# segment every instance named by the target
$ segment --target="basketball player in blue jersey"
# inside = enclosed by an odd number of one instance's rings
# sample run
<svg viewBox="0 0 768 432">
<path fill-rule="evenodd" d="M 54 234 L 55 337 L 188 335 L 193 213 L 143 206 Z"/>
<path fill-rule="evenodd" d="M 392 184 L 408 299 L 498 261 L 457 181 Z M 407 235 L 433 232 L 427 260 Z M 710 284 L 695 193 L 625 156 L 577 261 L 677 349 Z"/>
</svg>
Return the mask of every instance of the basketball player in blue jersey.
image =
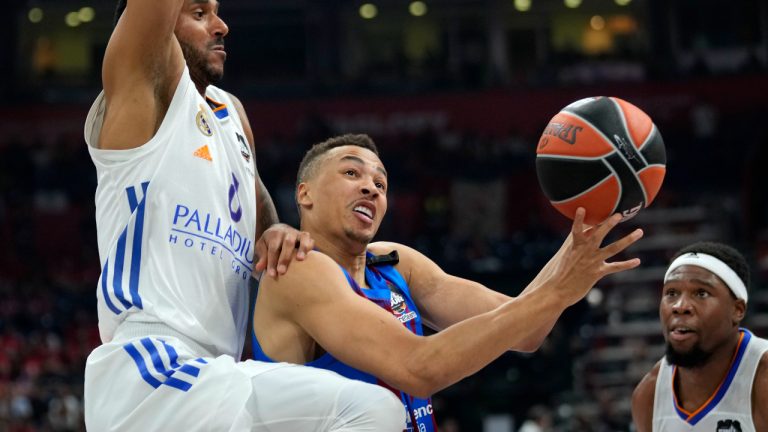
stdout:
<svg viewBox="0 0 768 432">
<path fill-rule="evenodd" d="M 254 315 L 254 353 L 258 360 L 291 362 L 333 370 L 348 377 L 379 384 L 397 392 L 409 414 L 409 430 L 422 432 L 436 430 L 429 395 L 481 369 L 507 350 L 533 351 L 538 348 L 564 309 L 581 299 L 602 276 L 636 267 L 640 260 L 606 263 L 609 258 L 622 251 L 642 236 L 640 229 L 601 249 L 601 241 L 620 219 L 617 214 L 601 226 L 584 230 L 584 210 L 580 210 L 566 243 L 518 298 L 511 298 L 468 280 L 448 275 L 424 255 L 399 243 L 371 242 L 387 209 L 387 174 L 373 142 L 366 135 L 344 135 L 314 146 L 305 156 L 299 168 L 296 195 L 301 217 L 301 229 L 310 233 L 315 240 L 318 252 L 310 252 L 304 261 L 293 263 L 288 274 L 261 280 Z M 440 333 L 422 338 L 424 324 Z"/>
<path fill-rule="evenodd" d="M 256 172 L 251 130 L 241 105 L 232 95 L 212 85 L 223 75 L 227 26 L 219 16 L 216 0 L 129 0 L 118 6 L 119 18 L 105 53 L 103 68 L 104 91 L 97 97 L 86 119 L 85 138 L 97 171 L 96 216 L 102 273 L 97 286 L 99 329 L 103 344 L 89 355 L 85 371 L 85 424 L 90 431 L 402 431 L 407 417 L 398 399 L 387 390 L 318 369 L 253 361 L 239 362 L 248 320 L 248 280 L 256 272 L 267 266 L 270 277 L 285 272 L 299 238 L 301 255 L 313 247 L 308 235 L 277 225 L 275 210 Z"/>
<path fill-rule="evenodd" d="M 642 380 L 634 391 L 632 405 L 634 423 L 639 432 L 673 432 L 684 431 L 729 432 L 761 432 L 768 430 L 768 341 L 757 337 L 748 330 L 739 327 L 747 309 L 749 277 L 749 270 L 745 258 L 735 249 L 721 243 L 699 242 L 684 248 L 676 254 L 665 275 L 660 306 L 661 325 L 667 346 L 666 354 Z"/>
</svg>

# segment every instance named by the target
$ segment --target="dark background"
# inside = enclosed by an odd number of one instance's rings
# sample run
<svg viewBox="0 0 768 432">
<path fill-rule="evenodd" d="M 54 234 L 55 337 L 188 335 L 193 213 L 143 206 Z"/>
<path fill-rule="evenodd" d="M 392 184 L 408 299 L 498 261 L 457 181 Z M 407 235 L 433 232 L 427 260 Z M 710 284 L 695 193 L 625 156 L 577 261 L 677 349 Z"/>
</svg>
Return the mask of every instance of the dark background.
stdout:
<svg viewBox="0 0 768 432">
<path fill-rule="evenodd" d="M 630 399 L 633 386 L 664 352 L 657 313 L 662 273 L 673 251 L 695 240 L 720 240 L 738 247 L 750 260 L 753 282 L 747 325 L 759 336 L 768 337 L 768 181 L 763 170 L 768 158 L 768 74 L 768 3 L 757 0 L 425 0 L 426 15 L 413 16 L 411 0 L 371 0 L 378 13 L 368 20 L 361 17 L 362 0 L 223 0 L 220 14 L 230 27 L 226 75 L 222 86 L 243 100 L 256 136 L 257 165 L 284 221 L 296 223 L 292 191 L 298 161 L 310 145 L 340 132 L 367 132 L 377 141 L 390 175 L 390 211 L 378 238 L 403 242 L 425 252 L 449 272 L 477 280 L 513 296 L 527 284 L 565 238 L 569 222 L 553 210 L 540 191 L 535 175 L 535 146 L 546 123 L 563 106 L 582 97 L 601 95 L 624 98 L 650 114 L 667 146 L 668 176 L 654 204 L 618 229 L 622 234 L 640 225 L 647 234 L 628 254 L 643 258 L 642 268 L 602 281 L 585 300 L 567 311 L 537 354 L 508 353 L 477 374 L 437 394 L 433 400 L 442 431 L 513 431 L 533 417 L 544 418 L 542 431 L 630 431 Z M 82 383 L 85 357 L 98 343 L 94 292 L 99 270 L 94 219 L 95 172 L 81 135 L 87 108 L 100 89 L 100 62 L 112 27 L 112 1 L 37 0 L 6 3 L 0 18 L 0 94 L 5 102 L 0 109 L 0 399 L 0 431 L 82 431 Z"/>
</svg>

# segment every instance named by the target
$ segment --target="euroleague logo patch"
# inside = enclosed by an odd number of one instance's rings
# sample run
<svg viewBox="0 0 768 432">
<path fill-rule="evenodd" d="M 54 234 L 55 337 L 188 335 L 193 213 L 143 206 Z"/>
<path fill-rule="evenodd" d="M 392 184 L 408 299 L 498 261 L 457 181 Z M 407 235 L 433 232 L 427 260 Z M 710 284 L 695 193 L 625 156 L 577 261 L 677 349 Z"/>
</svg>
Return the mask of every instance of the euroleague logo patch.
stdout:
<svg viewBox="0 0 768 432">
<path fill-rule="evenodd" d="M 412 311 L 408 311 L 407 305 L 404 298 L 399 294 L 392 291 L 390 299 L 390 306 L 394 315 L 401 323 L 405 323 L 415 318 L 416 317 L 416 313 Z"/>
<path fill-rule="evenodd" d="M 196 116 L 195 120 L 198 128 L 204 135 L 209 137 L 213 135 L 213 132 L 210 123 L 206 114 L 203 108 L 201 107 Z"/>
</svg>

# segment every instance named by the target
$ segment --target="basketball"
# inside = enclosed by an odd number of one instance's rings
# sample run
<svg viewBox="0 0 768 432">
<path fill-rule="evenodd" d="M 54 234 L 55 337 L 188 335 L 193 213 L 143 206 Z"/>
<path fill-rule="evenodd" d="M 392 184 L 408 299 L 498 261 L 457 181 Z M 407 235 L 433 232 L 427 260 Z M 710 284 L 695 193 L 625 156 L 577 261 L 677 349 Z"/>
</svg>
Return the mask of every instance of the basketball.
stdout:
<svg viewBox="0 0 768 432">
<path fill-rule="evenodd" d="M 653 201 L 660 189 L 666 172 L 666 155 L 663 140 L 658 130 L 646 113 L 630 103 L 615 97 L 592 97 L 579 100 L 565 107 L 550 120 L 537 145 L 536 169 L 539 182 L 544 193 L 554 207 L 562 214 L 573 219 L 578 208 L 583 206 L 586 210 L 585 224 L 596 225 L 617 212 L 623 215 L 622 222 L 631 218 Z"/>
</svg>

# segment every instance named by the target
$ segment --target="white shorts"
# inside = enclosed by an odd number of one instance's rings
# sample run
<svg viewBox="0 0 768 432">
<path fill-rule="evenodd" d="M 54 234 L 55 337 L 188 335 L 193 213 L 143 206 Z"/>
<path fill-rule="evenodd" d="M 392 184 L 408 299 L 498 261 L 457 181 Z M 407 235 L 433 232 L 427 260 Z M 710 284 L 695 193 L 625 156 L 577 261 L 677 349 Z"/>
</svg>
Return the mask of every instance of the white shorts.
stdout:
<svg viewBox="0 0 768 432">
<path fill-rule="evenodd" d="M 88 356 L 85 372 L 85 419 L 87 430 L 96 432 L 117 431 L 286 431 L 403 431 L 406 417 L 402 403 L 392 392 L 381 387 L 344 378 L 335 373 L 319 369 L 283 363 L 269 363 L 253 361 L 237 362 L 230 356 L 211 357 L 200 346 L 169 330 L 163 334 L 113 341 L 97 348 Z"/>
</svg>

